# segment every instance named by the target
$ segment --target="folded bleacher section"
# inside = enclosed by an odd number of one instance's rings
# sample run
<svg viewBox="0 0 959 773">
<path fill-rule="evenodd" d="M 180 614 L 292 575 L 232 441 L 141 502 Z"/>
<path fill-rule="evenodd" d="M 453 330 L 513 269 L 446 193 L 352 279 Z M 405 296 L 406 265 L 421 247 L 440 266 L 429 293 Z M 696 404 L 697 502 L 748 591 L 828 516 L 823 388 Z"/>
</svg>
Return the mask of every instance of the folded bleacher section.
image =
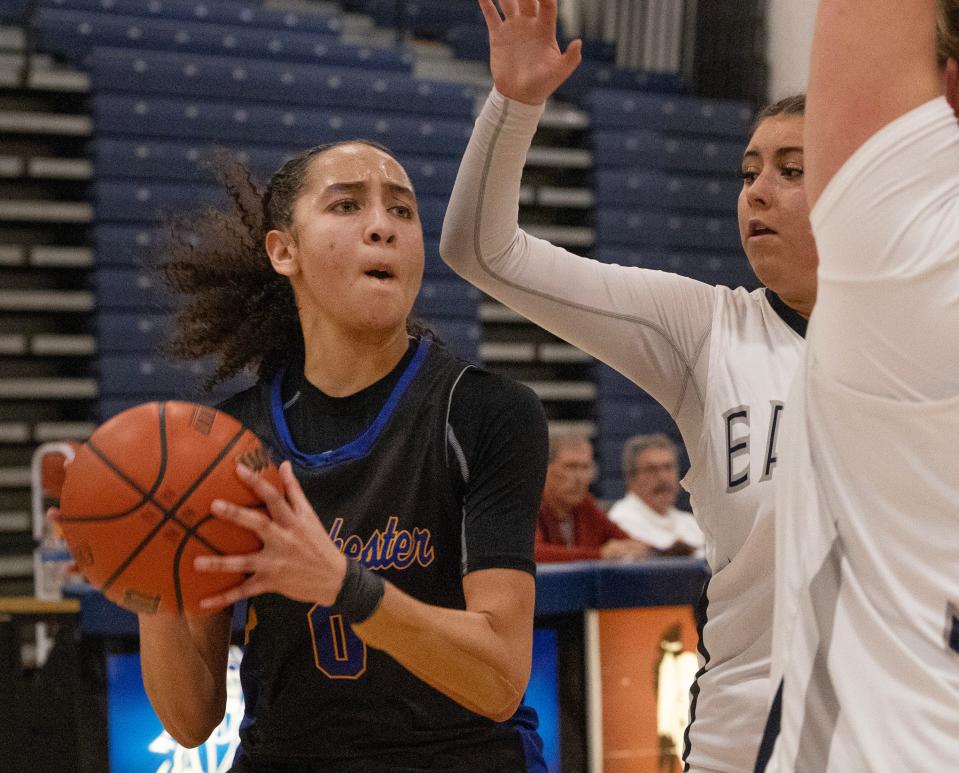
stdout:
<svg viewBox="0 0 959 773">
<path fill-rule="evenodd" d="M 160 228 L 163 218 L 223 201 L 223 195 L 205 164 L 217 148 L 227 148 L 248 164 L 263 184 L 284 159 L 305 147 L 359 136 L 388 144 L 405 165 L 417 189 L 427 243 L 426 275 L 415 314 L 460 354 L 474 360 L 479 356 L 478 292 L 444 268 L 436 249 L 446 204 L 471 125 L 474 93 L 457 85 L 414 80 L 410 52 L 406 48 L 378 49 L 340 43 L 340 21 L 336 12 L 292 13 L 249 3 L 191 0 L 41 0 L 34 31 L 39 45 L 88 69 L 92 75 L 94 239 L 101 418 L 133 404 L 155 398 L 203 399 L 198 386 L 210 370 L 206 363 L 170 364 L 155 351 L 169 325 L 171 304 L 159 292 L 149 264 L 162 243 Z M 223 386 L 212 399 L 239 387 L 239 381 Z"/>
<path fill-rule="evenodd" d="M 92 128 L 85 107 L 86 78 L 80 73 L 64 70 L 48 57 L 31 53 L 23 24 L 28 3 L 0 3 L 0 596 L 33 592 L 33 536 L 31 532 L 31 460 L 38 442 L 86 437 L 91 432 L 97 385 L 90 372 L 95 343 L 89 327 L 93 300 L 87 281 L 92 258 L 85 234 L 93 215 L 85 193 L 91 165 L 82 156 Z"/>
</svg>

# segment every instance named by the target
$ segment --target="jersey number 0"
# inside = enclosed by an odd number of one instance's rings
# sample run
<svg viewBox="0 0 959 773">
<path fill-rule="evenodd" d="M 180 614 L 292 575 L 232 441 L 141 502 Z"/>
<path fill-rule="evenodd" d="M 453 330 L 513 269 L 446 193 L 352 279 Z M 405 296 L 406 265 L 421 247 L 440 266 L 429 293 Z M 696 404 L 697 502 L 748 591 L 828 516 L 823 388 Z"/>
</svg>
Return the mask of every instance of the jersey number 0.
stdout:
<svg viewBox="0 0 959 773">
<path fill-rule="evenodd" d="M 356 679 L 363 675 L 366 669 L 367 649 L 365 644 L 355 633 L 343 615 L 328 607 L 317 605 L 311 609 L 308 617 L 312 641 L 315 666 L 326 676 L 331 679 Z"/>
</svg>

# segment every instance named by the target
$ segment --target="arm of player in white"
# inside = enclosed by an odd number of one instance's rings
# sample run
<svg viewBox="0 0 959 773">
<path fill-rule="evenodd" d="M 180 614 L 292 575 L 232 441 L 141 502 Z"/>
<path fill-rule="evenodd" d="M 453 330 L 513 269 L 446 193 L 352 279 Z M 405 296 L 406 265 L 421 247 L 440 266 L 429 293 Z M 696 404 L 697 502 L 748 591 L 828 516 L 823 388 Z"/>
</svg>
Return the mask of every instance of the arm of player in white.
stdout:
<svg viewBox="0 0 959 773">
<path fill-rule="evenodd" d="M 181 745 L 192 748 L 204 743 L 223 719 L 226 702 L 226 676 L 232 616 L 232 607 L 205 617 L 191 617 L 167 615 L 139 615 L 141 664 L 144 686 L 155 712 L 165 728 Z"/>
<path fill-rule="evenodd" d="M 821 0 L 817 18 L 810 73 L 805 128 L 806 192 L 812 209 L 830 180 L 852 154 L 880 129 L 914 108 L 939 96 L 943 91 L 936 60 L 935 29 L 935 0 Z"/>
<path fill-rule="evenodd" d="M 691 421 L 679 415 L 697 390 L 688 388 L 711 324 L 716 289 L 694 280 L 659 271 L 610 265 L 580 257 L 524 232 L 518 225 L 519 191 L 524 163 L 542 108 L 509 100 L 494 90 L 479 116 L 457 178 L 443 228 L 441 254 L 451 268 L 479 288 L 546 329 L 623 373 L 654 396 L 678 421 L 683 434 L 694 441 L 699 436 L 694 425 L 702 419 L 702 403 L 690 409 Z"/>
<path fill-rule="evenodd" d="M 353 623 L 353 630 L 369 645 L 385 651 L 419 678 L 472 711 L 497 721 L 504 721 L 514 714 L 523 696 L 530 675 L 535 584 L 533 576 L 523 571 L 507 569 L 486 569 L 467 574 L 462 580 L 467 610 L 449 609 L 425 604 L 387 583 L 382 601 L 374 614 L 362 623 Z"/>
</svg>

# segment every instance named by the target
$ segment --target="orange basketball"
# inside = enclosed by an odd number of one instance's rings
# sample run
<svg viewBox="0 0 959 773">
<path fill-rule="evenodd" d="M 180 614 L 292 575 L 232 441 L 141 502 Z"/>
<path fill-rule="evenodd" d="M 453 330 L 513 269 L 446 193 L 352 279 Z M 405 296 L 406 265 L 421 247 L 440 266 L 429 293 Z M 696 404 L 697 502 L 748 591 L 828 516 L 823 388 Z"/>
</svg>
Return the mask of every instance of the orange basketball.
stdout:
<svg viewBox="0 0 959 773">
<path fill-rule="evenodd" d="M 97 429 L 67 467 L 60 503 L 62 529 L 78 567 L 87 580 L 113 601 L 135 612 L 186 612 L 200 615 L 199 601 L 242 583 L 244 574 L 197 573 L 193 568 L 194 558 L 201 555 L 245 554 L 258 550 L 262 545 L 254 533 L 212 516 L 209 506 L 216 497 L 254 508 L 261 504 L 236 475 L 235 468 L 240 460 L 281 488 L 277 471 L 256 436 L 229 415 L 206 406 L 183 402 L 155 402 L 139 405 L 112 418 Z"/>
</svg>

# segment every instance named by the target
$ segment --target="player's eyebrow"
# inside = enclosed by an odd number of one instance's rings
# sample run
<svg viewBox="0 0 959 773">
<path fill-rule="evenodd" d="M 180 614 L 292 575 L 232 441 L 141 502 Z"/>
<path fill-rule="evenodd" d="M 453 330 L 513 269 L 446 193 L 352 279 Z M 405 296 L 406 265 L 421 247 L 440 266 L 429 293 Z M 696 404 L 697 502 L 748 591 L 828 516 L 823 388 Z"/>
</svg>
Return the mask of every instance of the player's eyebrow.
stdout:
<svg viewBox="0 0 959 773">
<path fill-rule="evenodd" d="M 330 184 L 324 191 L 325 194 L 354 193 L 367 190 L 368 184 L 364 181 L 348 181 Z M 405 195 L 411 198 L 415 198 L 415 194 L 412 189 L 407 186 L 396 183 L 388 182 L 384 184 L 392 193 L 396 194 Z"/>
<path fill-rule="evenodd" d="M 804 153 L 804 148 L 800 146 L 786 146 L 777 149 L 775 153 L 775 157 L 780 157 L 794 153 Z M 756 148 L 751 148 L 746 150 L 743 156 L 743 160 L 754 158 L 761 158 L 761 154 Z"/>
</svg>

